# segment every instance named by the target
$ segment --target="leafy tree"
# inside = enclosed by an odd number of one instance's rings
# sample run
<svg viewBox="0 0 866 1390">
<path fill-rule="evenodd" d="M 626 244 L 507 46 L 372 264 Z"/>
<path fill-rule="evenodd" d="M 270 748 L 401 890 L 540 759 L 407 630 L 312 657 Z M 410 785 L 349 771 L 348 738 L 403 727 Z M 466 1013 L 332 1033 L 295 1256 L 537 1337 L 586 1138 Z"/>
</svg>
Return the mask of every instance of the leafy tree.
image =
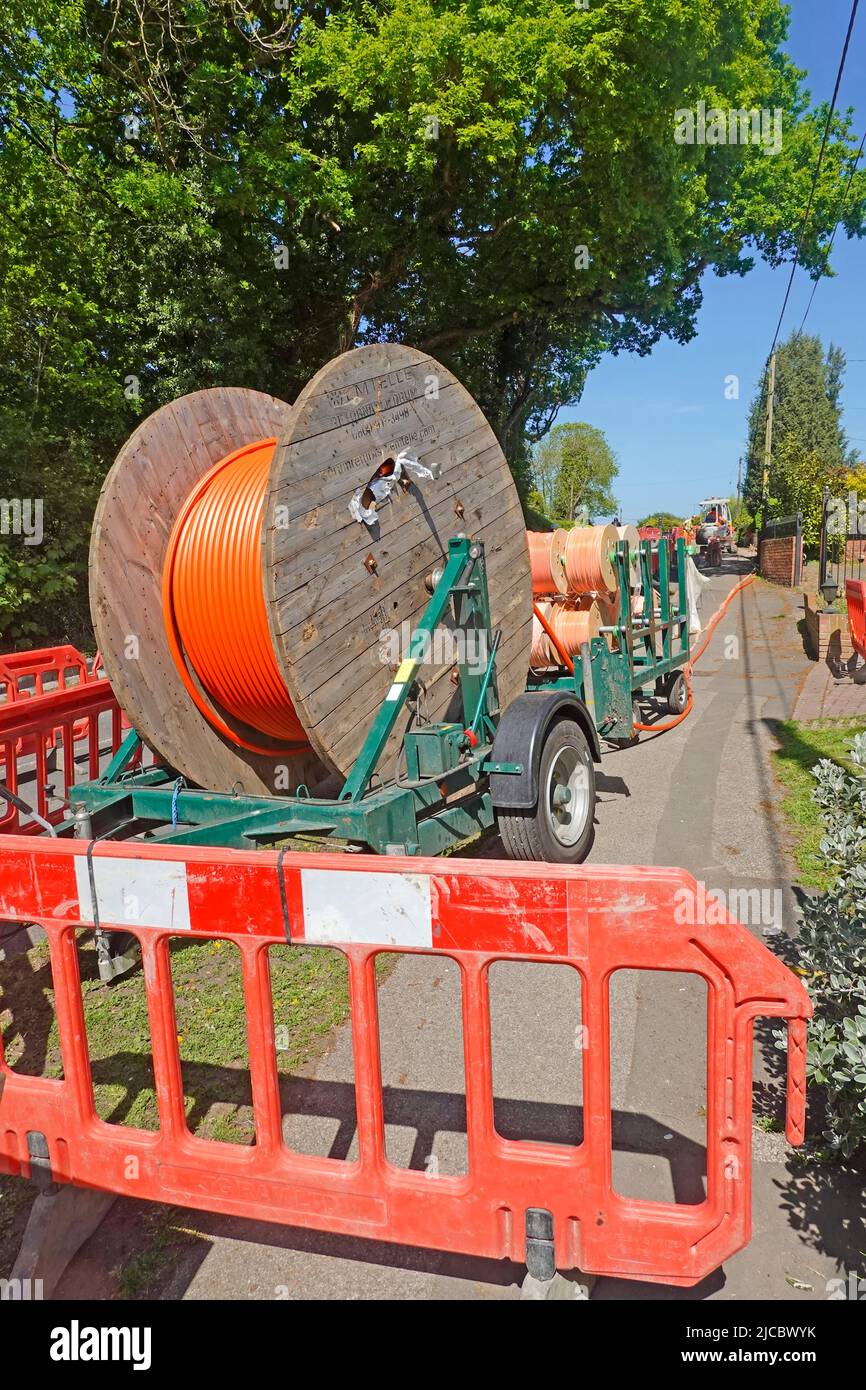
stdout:
<svg viewBox="0 0 866 1390">
<path fill-rule="evenodd" d="M 650 526 L 658 527 L 663 530 L 669 530 L 674 528 L 683 526 L 684 522 L 683 518 L 665 511 L 660 511 L 643 518 L 637 523 L 639 527 Z"/>
<path fill-rule="evenodd" d="M 840 396 L 845 366 L 844 353 L 831 345 L 826 352 L 818 337 L 795 333 L 777 349 L 772 451 L 768 482 L 769 514 L 780 516 L 802 511 L 804 520 L 804 538 L 810 554 L 816 550 L 820 537 L 821 501 L 823 485 L 838 486 L 847 466 L 853 462 L 842 425 Z M 744 499 L 747 510 L 756 515 L 762 507 L 767 378 L 767 371 L 750 407 Z"/>
<path fill-rule="evenodd" d="M 826 114 L 806 107 L 800 75 L 783 52 L 788 14 L 781 0 L 677 0 L 596 0 L 585 10 L 570 0 L 343 0 L 279 8 L 267 0 L 0 0 L 0 206 L 0 264 L 6 304 L 0 318 L 0 479 L 5 497 L 41 488 L 52 558 L 13 552 L 32 605 L 26 621 L 49 621 L 32 606 L 58 602 L 36 582 L 44 563 L 65 578 L 83 573 L 89 517 L 100 478 L 136 418 L 183 391 L 220 383 L 248 385 L 289 398 L 339 349 L 386 338 L 416 343 L 443 359 L 476 396 L 497 431 L 524 496 L 530 485 L 532 446 L 546 434 L 561 407 L 579 399 L 587 374 L 605 351 L 647 351 L 663 336 L 685 342 L 694 334 L 703 272 L 743 275 L 760 255 L 775 265 L 791 258 Z M 676 111 L 703 100 L 726 108 L 780 108 L 785 138 L 771 157 L 755 145 L 677 144 Z M 836 115 L 800 260 L 820 272 L 854 154 L 849 119 Z M 843 221 L 849 236 L 863 232 L 865 173 L 854 174 Z"/>
<path fill-rule="evenodd" d="M 616 504 L 611 488 L 612 482 L 618 471 L 617 461 L 601 430 L 582 422 L 555 425 L 545 439 L 537 445 L 533 457 L 534 473 L 547 510 L 551 515 L 573 523 L 581 510 L 589 517 L 614 511 Z"/>
</svg>

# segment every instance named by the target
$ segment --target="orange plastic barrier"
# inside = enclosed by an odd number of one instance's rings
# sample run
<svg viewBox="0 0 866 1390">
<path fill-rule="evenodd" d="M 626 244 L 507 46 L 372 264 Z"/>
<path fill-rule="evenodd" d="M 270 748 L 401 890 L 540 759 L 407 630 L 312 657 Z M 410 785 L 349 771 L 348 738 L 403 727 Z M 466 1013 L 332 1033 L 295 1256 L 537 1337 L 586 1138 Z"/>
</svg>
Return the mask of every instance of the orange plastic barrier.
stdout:
<svg viewBox="0 0 866 1390">
<path fill-rule="evenodd" d="M 88 671 L 86 659 L 81 652 L 69 643 L 52 647 L 0 654 L 0 704 L 55 693 L 68 687 L 70 676 L 74 676 L 73 685 L 96 679 L 101 667 L 101 655 L 97 652 Z M 35 741 L 26 734 L 17 751 L 34 753 Z M 83 722 L 76 731 L 76 739 L 87 736 Z M 50 682 L 52 688 L 46 691 L 45 686 Z M 48 746 L 55 747 L 56 738 Z M 0 764 L 4 755 L 0 750 Z"/>
<path fill-rule="evenodd" d="M 56 688 L 66 688 L 69 674 L 76 676 L 76 683 L 85 681 L 89 678 L 85 658 L 76 648 L 68 644 L 55 647 L 8 653 L 0 655 L 0 681 L 6 688 L 3 692 L 3 699 L 7 701 L 46 693 L 45 684 L 49 679 Z M 25 687 L 31 680 L 34 687 L 32 692 Z"/>
<path fill-rule="evenodd" d="M 846 583 L 846 593 L 849 627 L 852 644 L 855 651 L 862 659 L 866 661 L 866 581 L 848 579 Z"/>
<path fill-rule="evenodd" d="M 108 679 L 96 677 L 84 680 L 81 684 L 59 688 L 25 699 L 16 699 L 0 706 L 0 763 L 4 768 L 4 782 L 12 793 L 20 794 L 44 819 L 55 825 L 69 813 L 64 806 L 56 803 L 51 810 L 46 785 L 49 780 L 48 757 L 55 753 L 62 757 L 62 793 L 67 799 L 76 781 L 95 779 L 100 775 L 100 716 L 110 712 L 110 751 L 115 753 L 122 739 L 124 721 Z M 0 833 L 41 834 L 41 827 L 37 821 L 23 823 L 18 808 L 0 798 Z"/>
<path fill-rule="evenodd" d="M 1 1055 L 0 1170 L 29 1176 L 33 1140 L 46 1143 L 54 1179 L 142 1198 L 359 1237 L 522 1262 L 527 1209 L 544 1208 L 552 1214 L 558 1268 L 692 1286 L 747 1243 L 750 1233 L 752 1034 L 756 1015 L 786 1018 L 789 1026 L 788 1137 L 795 1145 L 804 1138 L 805 1030 L 811 1007 L 802 984 L 752 933 L 720 913 L 695 912 L 714 924 L 683 925 L 683 895 L 702 901 L 696 881 L 678 870 L 623 866 L 561 867 L 453 860 L 366 858 L 324 854 L 290 854 L 6 837 L 0 849 L 0 917 L 44 926 L 49 941 L 64 1080 L 17 1075 Z M 705 980 L 708 998 L 706 1199 L 695 1206 L 624 1198 L 612 1186 L 610 979 L 618 969 L 689 971 Z M 462 984 L 468 1173 L 458 1177 L 400 1169 L 386 1160 L 375 964 L 379 951 L 430 954 L 458 962 Z M 574 970 L 582 988 L 584 1141 L 578 1145 L 506 1140 L 494 1128 L 488 969 L 497 960 L 556 962 Z M 288 1149 L 283 1136 L 268 958 L 271 945 L 287 942 L 337 946 L 348 959 L 359 1153 L 357 1161 L 311 1156 Z M 242 954 L 256 1143 L 249 1147 L 197 1138 L 187 1128 L 169 954 L 170 939 L 176 937 L 230 940 Z M 106 1123 L 95 1112 L 74 932 L 95 925 L 132 931 L 141 943 L 159 1121 L 158 1133 Z"/>
</svg>

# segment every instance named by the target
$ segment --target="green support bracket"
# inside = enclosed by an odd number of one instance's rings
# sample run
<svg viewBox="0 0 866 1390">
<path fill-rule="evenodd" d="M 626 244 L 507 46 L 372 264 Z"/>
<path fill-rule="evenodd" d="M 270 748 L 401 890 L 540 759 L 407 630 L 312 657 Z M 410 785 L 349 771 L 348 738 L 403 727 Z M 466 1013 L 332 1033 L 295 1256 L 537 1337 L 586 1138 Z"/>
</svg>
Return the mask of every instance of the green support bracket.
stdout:
<svg viewBox="0 0 866 1390">
<path fill-rule="evenodd" d="M 398 717 L 410 694 L 418 670 L 422 663 L 434 632 L 452 601 L 457 631 L 483 631 L 489 644 L 490 636 L 489 608 L 482 545 L 462 536 L 449 540 L 449 553 L 443 573 L 411 638 L 407 657 L 403 660 L 375 717 L 356 761 L 339 796 L 339 802 L 358 802 L 365 796 L 383 751 L 394 728 Z M 466 719 L 479 701 L 484 674 L 474 672 L 467 657 L 466 643 L 458 665 Z"/>
<path fill-rule="evenodd" d="M 105 771 L 99 780 L 103 783 L 116 781 L 127 768 L 141 745 L 141 739 L 135 730 L 131 729 L 124 738 Z"/>
</svg>

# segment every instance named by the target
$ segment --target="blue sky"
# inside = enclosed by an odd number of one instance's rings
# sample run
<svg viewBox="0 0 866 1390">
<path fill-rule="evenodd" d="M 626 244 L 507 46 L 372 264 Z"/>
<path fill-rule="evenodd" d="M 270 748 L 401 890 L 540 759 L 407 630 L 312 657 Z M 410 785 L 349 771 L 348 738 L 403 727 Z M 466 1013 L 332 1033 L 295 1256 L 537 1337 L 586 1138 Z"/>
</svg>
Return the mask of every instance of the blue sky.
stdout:
<svg viewBox="0 0 866 1390">
<path fill-rule="evenodd" d="M 745 278 L 704 276 L 704 303 L 697 322 L 698 335 L 686 346 L 661 341 L 647 358 L 629 354 L 606 358 L 590 376 L 579 406 L 559 413 L 559 421 L 583 420 L 603 430 L 620 461 L 615 486 L 623 520 L 635 520 L 658 508 L 688 515 L 705 496 L 732 494 L 736 488 L 738 458 L 744 449 L 748 409 L 763 367 L 784 297 L 790 265 L 774 270 L 760 261 Z M 837 277 L 819 283 L 806 328 L 843 348 L 849 359 L 843 396 L 845 429 L 866 455 L 866 239 L 849 241 L 840 228 L 830 260 Z M 809 72 L 805 81 L 814 105 L 831 97 L 850 11 L 850 0 L 792 0 L 788 52 L 798 67 Z M 841 107 L 853 106 L 856 134 L 861 136 L 866 115 L 866 15 L 861 6 L 850 45 L 839 100 Z M 780 337 L 799 327 L 814 282 L 798 269 Z M 724 379 L 733 372 L 740 377 L 740 399 L 725 400 Z"/>
</svg>

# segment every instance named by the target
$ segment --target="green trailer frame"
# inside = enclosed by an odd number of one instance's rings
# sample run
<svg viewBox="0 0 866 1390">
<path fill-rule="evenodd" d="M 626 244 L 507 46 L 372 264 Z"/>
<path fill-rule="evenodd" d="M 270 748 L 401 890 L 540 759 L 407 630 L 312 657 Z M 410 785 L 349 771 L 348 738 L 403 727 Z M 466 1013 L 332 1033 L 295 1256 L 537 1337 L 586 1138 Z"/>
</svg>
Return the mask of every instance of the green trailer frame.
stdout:
<svg viewBox="0 0 866 1390">
<path fill-rule="evenodd" d="M 58 826 L 58 834 L 82 834 L 94 839 L 142 836 L 152 842 L 246 848 L 289 841 L 301 849 L 326 842 L 329 848 L 407 855 L 440 855 L 493 826 L 495 817 L 490 774 L 524 775 L 520 762 L 496 762 L 495 741 L 500 712 L 496 673 L 498 637 L 491 629 L 484 551 L 481 544 L 460 535 L 450 540 L 445 565 L 404 659 L 370 727 L 355 764 L 336 798 L 315 797 L 304 787 L 280 797 L 211 792 L 187 786 L 170 768 L 139 766 L 140 737 L 131 730 L 101 777 L 77 787 L 71 816 Z M 681 583 L 675 612 L 671 603 L 668 542 L 642 542 L 637 560 L 643 594 L 653 595 L 652 554 L 657 549 L 659 613 L 650 600 L 646 618 L 636 623 L 632 612 L 629 546 L 622 540 L 614 553 L 619 595 L 619 621 L 583 647 L 572 672 L 530 674 L 526 692 L 568 692 L 587 709 L 599 736 L 620 742 L 631 737 L 633 696 L 651 686 L 657 692 L 690 657 L 685 585 Z M 457 643 L 461 722 L 423 724 L 418 709 L 416 678 L 434 632 L 450 610 Z M 414 716 L 404 737 L 398 766 L 384 783 L 380 766 L 387 743 L 407 701 Z M 685 575 L 685 552 L 679 540 L 679 575 Z M 483 652 L 482 662 L 467 660 L 467 653 Z M 460 635 L 472 633 L 475 640 L 459 642 Z"/>
</svg>

